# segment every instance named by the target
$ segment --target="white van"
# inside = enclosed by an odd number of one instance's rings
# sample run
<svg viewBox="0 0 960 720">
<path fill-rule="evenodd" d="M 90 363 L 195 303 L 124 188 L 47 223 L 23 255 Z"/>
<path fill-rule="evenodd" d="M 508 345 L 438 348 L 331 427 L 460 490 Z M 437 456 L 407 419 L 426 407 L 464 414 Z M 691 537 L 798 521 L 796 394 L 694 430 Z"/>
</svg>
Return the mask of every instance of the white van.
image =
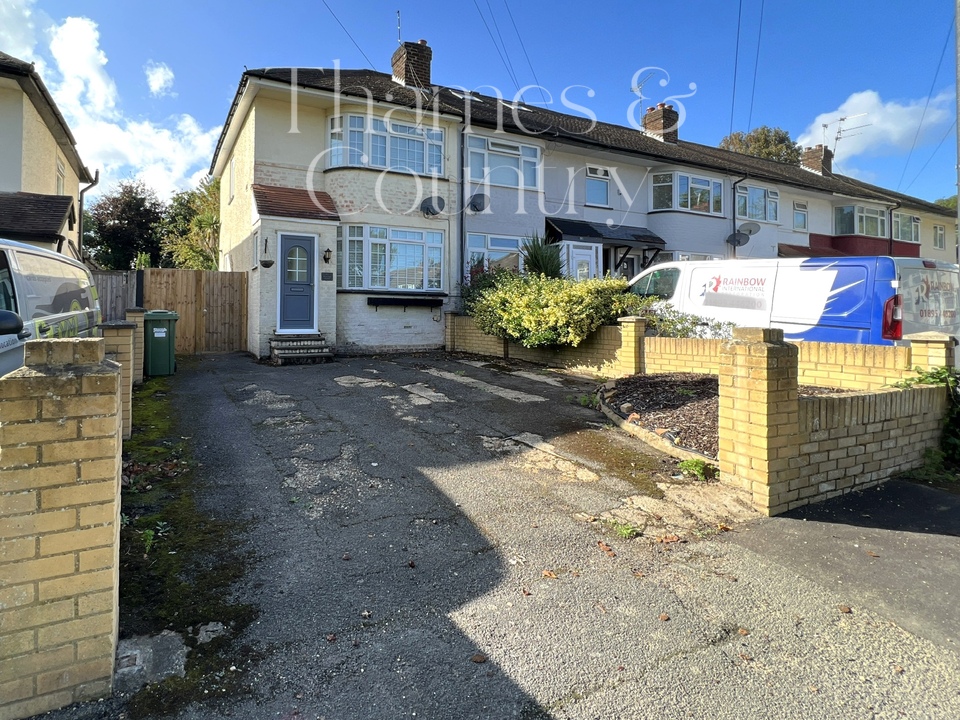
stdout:
<svg viewBox="0 0 960 720">
<path fill-rule="evenodd" d="M 18 242 L 0 239 L 0 377 L 22 366 L 24 361 L 24 345 L 28 340 L 79 336 L 83 337 L 94 336 L 101 321 L 101 314 L 98 296 L 91 274 L 84 265 L 65 256 Z"/>
<path fill-rule="evenodd" d="M 630 281 L 630 291 L 643 296 L 657 296 L 682 312 L 747 327 L 782 327 L 785 339 L 883 345 L 904 345 L 903 336 L 922 331 L 938 331 L 960 339 L 960 266 L 927 258 L 873 257 L 843 257 L 675 262 L 653 265 Z"/>
</svg>

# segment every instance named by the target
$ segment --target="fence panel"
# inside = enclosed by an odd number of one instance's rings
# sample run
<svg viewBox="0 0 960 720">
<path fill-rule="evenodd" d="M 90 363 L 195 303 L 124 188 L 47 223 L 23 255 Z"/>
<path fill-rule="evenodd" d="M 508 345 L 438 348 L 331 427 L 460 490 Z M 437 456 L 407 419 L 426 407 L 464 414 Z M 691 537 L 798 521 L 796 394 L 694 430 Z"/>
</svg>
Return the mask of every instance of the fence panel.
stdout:
<svg viewBox="0 0 960 720">
<path fill-rule="evenodd" d="M 93 275 L 100 299 L 103 321 L 113 321 L 124 320 L 126 309 L 136 307 L 137 281 L 137 271 L 117 272 L 94 271 Z"/>
<path fill-rule="evenodd" d="M 177 312 L 179 316 L 176 327 L 176 340 L 175 353 L 180 354 L 241 350 L 246 348 L 246 273 L 156 268 L 144 269 L 144 307 L 149 310 L 162 309 Z"/>
</svg>

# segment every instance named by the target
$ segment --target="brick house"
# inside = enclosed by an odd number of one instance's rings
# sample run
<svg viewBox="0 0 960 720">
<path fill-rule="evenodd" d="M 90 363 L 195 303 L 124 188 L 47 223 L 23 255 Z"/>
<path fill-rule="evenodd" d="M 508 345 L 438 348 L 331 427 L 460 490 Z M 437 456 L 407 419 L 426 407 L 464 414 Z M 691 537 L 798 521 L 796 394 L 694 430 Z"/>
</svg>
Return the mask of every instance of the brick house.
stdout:
<svg viewBox="0 0 960 720">
<path fill-rule="evenodd" d="M 442 312 L 459 308 L 459 288 L 476 265 L 521 268 L 520 243 L 536 234 L 560 246 L 568 275 L 579 279 L 611 273 L 629 277 L 655 260 L 859 254 L 921 255 L 956 262 L 956 217 L 946 208 L 833 173 L 831 151 L 821 146 L 806 149 L 799 167 L 681 140 L 681 112 L 664 103 L 645 109 L 636 127 L 621 126 L 432 82 L 432 49 L 422 41 L 402 43 L 393 55 L 391 75 L 368 70 L 281 68 L 244 72 L 211 164 L 211 174 L 221 178 L 221 269 L 249 272 L 249 351 L 262 358 L 287 341 L 343 351 L 438 348 L 444 345 Z"/>
</svg>

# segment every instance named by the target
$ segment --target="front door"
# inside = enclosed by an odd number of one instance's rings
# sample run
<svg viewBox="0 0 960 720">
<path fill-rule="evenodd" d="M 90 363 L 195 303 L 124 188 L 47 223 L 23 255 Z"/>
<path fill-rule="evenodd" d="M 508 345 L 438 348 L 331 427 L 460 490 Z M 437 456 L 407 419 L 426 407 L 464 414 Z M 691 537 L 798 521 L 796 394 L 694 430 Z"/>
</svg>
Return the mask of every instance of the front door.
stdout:
<svg viewBox="0 0 960 720">
<path fill-rule="evenodd" d="M 596 259 L 596 252 L 594 248 L 590 247 L 586 248 L 574 245 L 570 251 L 570 266 L 569 274 L 574 280 L 581 281 L 589 279 L 597 276 Z"/>
<path fill-rule="evenodd" d="M 280 301 L 278 331 L 285 332 L 315 331 L 315 308 L 316 304 L 314 279 L 315 271 L 315 239 L 311 236 L 289 235 L 280 235 Z"/>
</svg>

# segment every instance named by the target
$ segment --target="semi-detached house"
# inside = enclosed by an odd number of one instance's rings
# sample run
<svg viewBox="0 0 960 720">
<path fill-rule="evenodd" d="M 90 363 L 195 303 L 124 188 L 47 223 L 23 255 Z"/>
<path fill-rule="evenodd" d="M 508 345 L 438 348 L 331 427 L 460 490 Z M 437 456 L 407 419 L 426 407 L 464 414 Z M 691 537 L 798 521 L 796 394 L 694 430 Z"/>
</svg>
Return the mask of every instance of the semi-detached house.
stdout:
<svg viewBox="0 0 960 720">
<path fill-rule="evenodd" d="M 833 173 L 829 149 L 808 147 L 798 167 L 681 140 L 678 109 L 662 103 L 644 110 L 641 131 L 432 82 L 430 47 L 422 41 L 402 44 L 393 55 L 391 75 L 368 70 L 281 68 L 249 70 L 243 74 L 211 164 L 211 173 L 221 179 L 221 269 L 249 273 L 248 351 L 264 358 L 274 346 L 368 351 L 439 348 L 444 344 L 443 312 L 458 309 L 460 284 L 479 266 L 521 268 L 520 242 L 536 234 L 560 245 L 568 274 L 581 279 L 609 273 L 628 276 L 661 259 L 867 254 L 922 256 L 957 261 L 956 217 L 943 207 Z"/>
</svg>

